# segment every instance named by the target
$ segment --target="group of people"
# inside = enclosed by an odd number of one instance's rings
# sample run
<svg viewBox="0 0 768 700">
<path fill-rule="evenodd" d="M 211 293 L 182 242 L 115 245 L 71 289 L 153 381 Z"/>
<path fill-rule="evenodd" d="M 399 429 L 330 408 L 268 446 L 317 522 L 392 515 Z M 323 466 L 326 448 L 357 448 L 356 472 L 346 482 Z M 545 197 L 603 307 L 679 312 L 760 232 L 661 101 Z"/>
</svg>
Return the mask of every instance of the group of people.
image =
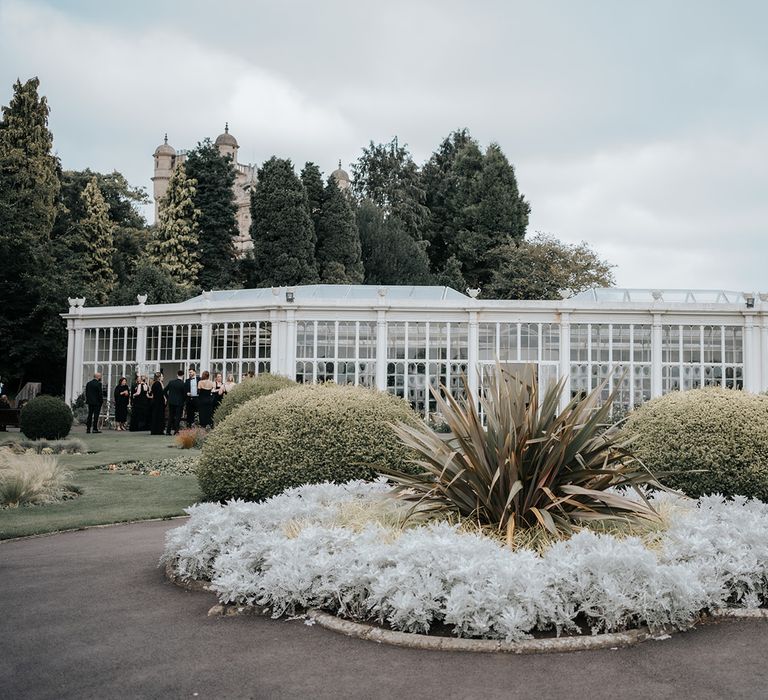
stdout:
<svg viewBox="0 0 768 700">
<path fill-rule="evenodd" d="M 213 414 L 224 397 L 235 385 L 234 376 L 229 374 L 225 382 L 221 373 L 217 373 L 212 381 L 209 371 L 204 371 L 198 379 L 195 369 L 189 369 L 185 380 L 183 370 L 178 370 L 177 377 L 164 386 L 162 372 L 156 372 L 151 383 L 146 375 L 136 375 L 130 387 L 126 377 L 121 377 L 113 391 L 116 431 L 150 431 L 152 435 L 178 434 L 182 420 L 191 428 L 197 420 L 201 428 L 213 427 Z M 103 389 L 101 381 L 101 374 L 97 372 L 85 386 L 85 398 L 89 409 L 86 429 L 88 433 L 98 433 L 98 419 L 103 401 Z M 128 417 L 130 405 L 130 422 Z"/>
</svg>

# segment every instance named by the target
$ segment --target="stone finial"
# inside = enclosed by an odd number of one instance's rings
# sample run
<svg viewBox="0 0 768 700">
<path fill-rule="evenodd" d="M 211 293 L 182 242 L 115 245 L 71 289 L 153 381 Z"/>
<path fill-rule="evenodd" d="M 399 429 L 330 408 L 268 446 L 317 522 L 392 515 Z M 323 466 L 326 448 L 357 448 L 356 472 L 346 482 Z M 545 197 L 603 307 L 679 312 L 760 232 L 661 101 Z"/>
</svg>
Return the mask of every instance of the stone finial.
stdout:
<svg viewBox="0 0 768 700">
<path fill-rule="evenodd" d="M 137 297 L 138 304 L 143 307 L 146 303 L 148 296 L 147 294 L 138 294 Z"/>
<path fill-rule="evenodd" d="M 225 122 L 225 133 L 229 133 L 228 130 L 228 122 Z"/>
<path fill-rule="evenodd" d="M 478 288 L 467 288 L 466 293 L 473 299 L 477 299 L 482 289 Z"/>
<path fill-rule="evenodd" d="M 168 136 L 167 131 L 164 136 L 164 144 L 167 145 L 168 143 Z"/>
<path fill-rule="evenodd" d="M 652 297 L 654 301 L 663 301 L 663 291 L 659 289 L 654 289 L 652 290 L 651 291 Z"/>
</svg>

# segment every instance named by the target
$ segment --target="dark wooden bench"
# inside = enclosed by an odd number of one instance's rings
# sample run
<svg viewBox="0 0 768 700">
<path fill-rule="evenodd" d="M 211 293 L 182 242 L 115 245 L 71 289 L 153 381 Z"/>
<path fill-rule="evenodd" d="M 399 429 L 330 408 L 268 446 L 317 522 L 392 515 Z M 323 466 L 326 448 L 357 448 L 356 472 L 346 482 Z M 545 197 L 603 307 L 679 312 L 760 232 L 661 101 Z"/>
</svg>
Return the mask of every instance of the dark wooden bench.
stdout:
<svg viewBox="0 0 768 700">
<path fill-rule="evenodd" d="M 0 430 L 4 430 L 6 426 L 10 426 L 19 427 L 20 423 L 20 410 L 12 408 L 0 408 Z"/>
</svg>

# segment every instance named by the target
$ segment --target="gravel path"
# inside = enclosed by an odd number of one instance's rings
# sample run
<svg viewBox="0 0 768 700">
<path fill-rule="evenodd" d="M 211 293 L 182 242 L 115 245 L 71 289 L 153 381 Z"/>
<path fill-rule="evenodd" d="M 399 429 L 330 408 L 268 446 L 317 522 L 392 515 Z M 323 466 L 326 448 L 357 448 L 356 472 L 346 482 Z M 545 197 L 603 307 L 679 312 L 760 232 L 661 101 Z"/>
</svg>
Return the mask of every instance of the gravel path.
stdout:
<svg viewBox="0 0 768 700">
<path fill-rule="evenodd" d="M 421 698 L 609 698 L 768 698 L 768 623 L 764 620 L 723 620 L 661 642 L 649 642 L 630 649 L 523 657 L 406 650 L 353 639 L 298 622 L 258 618 L 208 618 L 205 613 L 216 602 L 212 594 L 186 592 L 167 582 L 157 565 L 165 531 L 179 523 L 157 522 L 94 529 L 0 544 L 0 698 L 21 698 Z"/>
</svg>

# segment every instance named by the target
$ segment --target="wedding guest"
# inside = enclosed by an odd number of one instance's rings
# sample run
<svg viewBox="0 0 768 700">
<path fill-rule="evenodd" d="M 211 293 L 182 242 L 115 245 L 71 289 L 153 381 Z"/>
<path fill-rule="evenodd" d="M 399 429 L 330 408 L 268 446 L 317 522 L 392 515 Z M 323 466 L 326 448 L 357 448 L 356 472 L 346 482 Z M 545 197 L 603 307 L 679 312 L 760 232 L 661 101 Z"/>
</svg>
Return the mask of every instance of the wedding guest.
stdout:
<svg viewBox="0 0 768 700">
<path fill-rule="evenodd" d="M 177 377 L 169 382 L 164 391 L 167 400 L 168 408 L 168 420 L 166 428 L 166 435 L 174 434 L 178 434 L 182 413 L 186 399 L 186 392 L 185 383 L 183 379 L 184 373 L 182 369 L 177 372 Z"/>
<path fill-rule="evenodd" d="M 197 383 L 200 426 L 204 428 L 211 427 L 212 423 L 213 403 L 213 397 L 212 393 L 214 388 L 214 384 L 210 379 L 209 371 L 204 371 L 199 382 Z"/>
<path fill-rule="evenodd" d="M 148 395 L 151 400 L 151 415 L 150 430 L 152 435 L 162 435 L 164 431 L 165 421 L 165 411 L 166 399 L 162 382 L 162 376 L 161 372 L 156 372 Z"/>
<path fill-rule="evenodd" d="M 198 380 L 196 376 L 196 372 L 192 367 L 188 371 L 188 377 L 185 382 L 186 404 L 186 420 L 187 428 L 191 428 L 194 424 L 196 415 L 198 408 Z"/>
<path fill-rule="evenodd" d="M 213 402 L 213 406 L 212 410 L 214 414 L 226 394 L 226 386 L 223 380 L 221 373 L 216 373 L 214 381 L 214 387 L 212 391 Z"/>
<path fill-rule="evenodd" d="M 103 401 L 103 388 L 101 380 L 102 375 L 99 371 L 93 375 L 93 379 L 88 382 L 85 387 L 85 397 L 88 408 L 88 414 L 86 423 L 87 433 L 100 433 L 98 425 L 98 421 Z"/>
<path fill-rule="evenodd" d="M 128 408 L 130 397 L 130 389 L 128 385 L 126 377 L 121 377 L 118 384 L 115 388 L 113 393 L 115 406 L 115 416 L 116 430 L 125 432 L 128 415 Z"/>
<path fill-rule="evenodd" d="M 147 430 L 149 407 L 149 386 L 145 375 L 140 375 L 134 391 L 132 394 L 132 411 L 130 425 L 129 427 L 131 431 L 142 431 Z"/>
<path fill-rule="evenodd" d="M 231 391 L 236 385 L 235 378 L 233 374 L 227 375 L 227 380 L 224 385 L 225 391 L 227 393 Z"/>
</svg>

